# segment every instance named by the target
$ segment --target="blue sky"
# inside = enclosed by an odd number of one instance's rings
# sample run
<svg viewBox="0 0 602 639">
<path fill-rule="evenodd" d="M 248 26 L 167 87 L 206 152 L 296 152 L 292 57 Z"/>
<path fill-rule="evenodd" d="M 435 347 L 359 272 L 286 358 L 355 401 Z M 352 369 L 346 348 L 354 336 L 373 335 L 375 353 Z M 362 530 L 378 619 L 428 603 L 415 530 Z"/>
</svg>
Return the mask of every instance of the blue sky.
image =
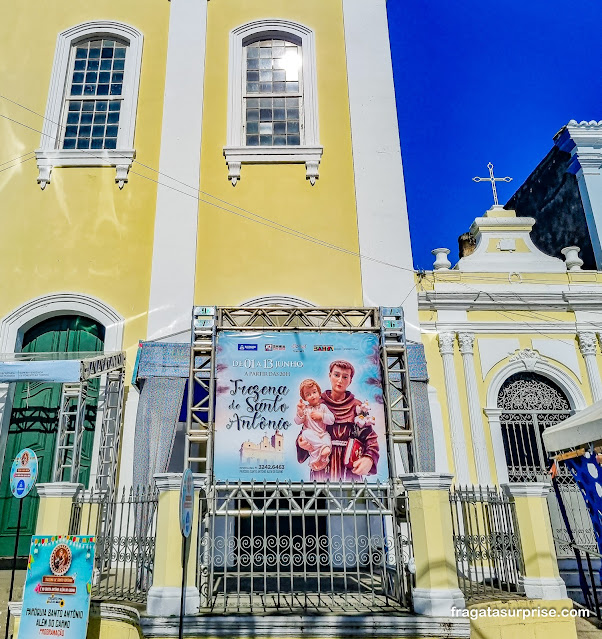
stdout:
<svg viewBox="0 0 602 639">
<path fill-rule="evenodd" d="M 431 248 L 448 247 L 453 264 L 457 259 L 457 237 L 493 203 L 489 183 L 473 183 L 471 177 L 488 175 L 487 162 L 493 162 L 496 176 L 512 176 L 513 182 L 498 187 L 500 203 L 504 204 L 551 148 L 554 134 L 570 120 L 602 120 L 602 70 L 600 62 L 600 31 L 602 27 L 602 0 L 575 0 L 570 3 L 557 0 L 506 0 L 495 2 L 468 0 L 387 0 L 403 161 L 415 267 L 431 269 L 433 260 Z"/>
</svg>

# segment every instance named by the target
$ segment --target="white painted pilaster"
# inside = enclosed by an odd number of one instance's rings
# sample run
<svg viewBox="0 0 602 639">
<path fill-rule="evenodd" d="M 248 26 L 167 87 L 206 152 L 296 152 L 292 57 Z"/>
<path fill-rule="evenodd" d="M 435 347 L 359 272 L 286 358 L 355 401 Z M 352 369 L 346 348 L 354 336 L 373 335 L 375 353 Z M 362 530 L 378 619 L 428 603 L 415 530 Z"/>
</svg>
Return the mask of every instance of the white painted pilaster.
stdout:
<svg viewBox="0 0 602 639">
<path fill-rule="evenodd" d="M 561 150 L 571 152 L 572 156 L 571 164 L 568 170 L 576 176 L 588 227 L 590 237 L 598 269 L 602 268 L 602 153 L 601 149 L 602 141 L 602 122 L 582 122 L 578 123 L 572 119 L 555 138 L 555 143 Z"/>
<path fill-rule="evenodd" d="M 352 142 L 360 253 L 408 270 L 397 269 L 365 259 L 361 260 L 363 303 L 367 306 L 398 306 L 403 302 L 408 338 L 420 342 L 420 336 L 416 295 L 413 291 L 415 284 L 398 128 L 385 0 L 343 0 L 343 5 Z"/>
<path fill-rule="evenodd" d="M 457 335 L 462 357 L 468 405 L 472 442 L 478 481 L 480 485 L 491 485 L 491 478 L 480 402 L 474 360 L 474 343 L 475 337 L 473 333 L 462 332 Z"/>
<path fill-rule="evenodd" d="M 198 191 L 200 187 L 200 163 L 207 15 L 207 0 L 173 0 L 170 4 L 170 15 L 161 143 L 158 180 L 163 184 L 158 185 L 147 337 L 153 339 L 182 332 L 183 338 L 188 341 L 194 295 L 198 209 Z M 176 335 L 170 341 L 179 341 Z"/>
<path fill-rule="evenodd" d="M 490 409 L 486 408 L 484 411 L 488 419 L 489 423 L 495 462 L 498 484 L 509 483 L 507 460 L 506 459 L 501 427 L 500 417 L 503 409 L 495 408 Z"/>
<path fill-rule="evenodd" d="M 461 485 L 469 484 L 470 480 L 466 456 L 467 452 L 464 433 L 461 408 L 459 400 L 459 393 L 454 364 L 454 350 L 455 332 L 440 333 L 438 337 L 441 357 L 442 357 L 450 427 L 450 431 L 456 482 Z"/>
<path fill-rule="evenodd" d="M 597 348 L 597 335 L 593 332 L 580 332 L 578 335 L 580 350 L 585 362 L 589 382 L 594 402 L 599 401 L 602 397 L 602 382 L 596 358 Z"/>
</svg>

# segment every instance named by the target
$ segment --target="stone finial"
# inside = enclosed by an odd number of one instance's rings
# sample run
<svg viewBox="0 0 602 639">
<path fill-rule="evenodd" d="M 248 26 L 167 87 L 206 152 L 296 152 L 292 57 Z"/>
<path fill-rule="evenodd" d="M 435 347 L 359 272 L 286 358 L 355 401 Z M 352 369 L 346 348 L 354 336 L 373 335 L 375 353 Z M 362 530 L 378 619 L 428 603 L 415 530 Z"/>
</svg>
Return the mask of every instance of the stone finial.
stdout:
<svg viewBox="0 0 602 639">
<path fill-rule="evenodd" d="M 566 266 L 568 271 L 576 271 L 581 270 L 581 266 L 584 264 L 583 260 L 578 257 L 578 255 L 581 247 L 573 246 L 562 248 L 561 253 L 565 256 L 565 260 Z"/>
<path fill-rule="evenodd" d="M 435 255 L 435 261 L 433 265 L 434 270 L 448 270 L 451 266 L 451 262 L 447 258 L 447 256 L 450 252 L 450 250 L 445 248 L 438 248 L 431 251 L 432 254 Z"/>
</svg>

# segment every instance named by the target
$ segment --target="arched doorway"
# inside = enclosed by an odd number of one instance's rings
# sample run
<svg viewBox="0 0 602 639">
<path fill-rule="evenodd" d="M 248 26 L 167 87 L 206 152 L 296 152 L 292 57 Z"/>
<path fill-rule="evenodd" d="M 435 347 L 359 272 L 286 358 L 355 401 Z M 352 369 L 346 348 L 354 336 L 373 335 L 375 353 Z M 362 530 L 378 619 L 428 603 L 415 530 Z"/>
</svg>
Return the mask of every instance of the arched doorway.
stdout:
<svg viewBox="0 0 602 639">
<path fill-rule="evenodd" d="M 505 380 L 498 393 L 497 406 L 501 409 L 500 424 L 508 472 L 509 482 L 549 482 L 551 478 L 549 471 L 552 464 L 543 444 L 542 434 L 546 429 L 567 419 L 573 412 L 569 399 L 564 391 L 552 380 L 534 372 L 520 372 L 512 375 Z M 557 478 L 576 543 L 596 547 L 590 519 L 578 488 L 564 464 L 559 464 Z M 569 536 L 562 519 L 555 495 L 551 492 L 548 501 L 557 554 L 561 558 L 575 556 L 569 544 Z"/>
<path fill-rule="evenodd" d="M 17 500 L 10 494 L 9 477 L 12 460 L 22 448 L 28 447 L 34 450 L 39 458 L 39 469 L 38 482 L 48 482 L 51 478 L 52 467 L 58 421 L 61 392 L 61 384 L 38 382 L 18 382 L 15 388 L 4 458 L 0 491 L 0 557 L 13 555 L 18 509 Z M 104 327 L 92 319 L 73 315 L 63 315 L 47 319 L 29 328 L 23 335 L 21 351 L 31 353 L 52 352 L 57 353 L 98 352 L 103 350 L 104 336 Z M 89 385 L 82 448 L 80 480 L 86 487 L 89 479 L 98 398 L 99 380 L 95 379 Z M 21 535 L 18 550 L 20 556 L 27 555 L 29 548 L 30 538 L 34 531 L 38 505 L 36 499 L 28 498 L 24 503 Z"/>
</svg>

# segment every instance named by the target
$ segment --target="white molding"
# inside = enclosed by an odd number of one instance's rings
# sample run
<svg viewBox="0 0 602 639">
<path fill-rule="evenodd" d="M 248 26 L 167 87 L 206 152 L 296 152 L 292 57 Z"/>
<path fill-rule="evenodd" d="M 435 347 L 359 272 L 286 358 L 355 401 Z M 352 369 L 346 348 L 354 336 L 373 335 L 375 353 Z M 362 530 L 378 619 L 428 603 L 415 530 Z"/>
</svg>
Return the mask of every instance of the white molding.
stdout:
<svg viewBox="0 0 602 639">
<path fill-rule="evenodd" d="M 313 186 L 319 176 L 318 169 L 323 150 L 319 142 L 319 129 L 317 87 L 317 69 L 315 51 L 315 37 L 312 29 L 302 24 L 285 19 L 267 18 L 240 25 L 231 31 L 229 44 L 230 48 L 228 78 L 227 142 L 223 150 L 229 170 L 228 178 L 234 186 L 240 178 L 241 165 L 256 163 L 306 163 L 306 177 Z M 263 35 L 274 38 L 288 38 L 292 36 L 300 41 L 302 49 L 302 71 L 303 99 L 301 141 L 301 147 L 245 147 L 243 137 L 243 84 L 245 80 L 243 65 L 243 49 L 246 41 Z"/>
<path fill-rule="evenodd" d="M 534 482 L 514 483 L 510 482 L 501 484 L 502 489 L 511 497 L 523 497 L 546 498 L 551 489 L 551 484 L 547 482 Z"/>
<path fill-rule="evenodd" d="M 454 477 L 452 473 L 407 473 L 398 476 L 407 492 L 408 491 L 439 490 L 445 491 L 449 491 Z"/>
<path fill-rule="evenodd" d="M 433 617 L 413 615 L 388 615 L 368 614 L 364 615 L 287 615 L 283 616 L 241 615 L 205 615 L 189 616 L 184 618 L 184 636 L 189 637 L 264 637 L 272 639 L 288 638 L 293 639 L 301 637 L 314 639 L 316 638 L 349 637 L 365 639 L 367 637 L 389 639 L 425 637 L 451 637 L 459 639 L 468 639 L 470 635 L 469 618 L 453 617 Z M 145 637 L 149 639 L 172 637 L 178 637 L 178 617 L 143 617 L 140 623 Z"/>
<path fill-rule="evenodd" d="M 181 587 L 165 586 L 153 586 L 148 590 L 147 601 L 146 614 L 152 616 L 160 617 L 180 615 L 181 597 L 182 591 Z M 186 586 L 184 589 L 184 614 L 189 615 L 198 613 L 200 606 L 200 595 L 197 586 Z"/>
<path fill-rule="evenodd" d="M 50 181 L 51 172 L 54 167 L 113 167 L 117 170 L 115 180 L 121 190 L 128 179 L 128 174 L 136 154 L 134 150 L 111 149 L 87 150 L 75 150 L 56 149 L 52 150 L 39 150 L 35 152 L 39 174 L 37 180 L 43 190 Z"/>
<path fill-rule="evenodd" d="M 451 589 L 437 589 L 415 588 L 412 591 L 412 597 L 414 606 L 414 610 L 417 614 L 434 617 L 438 617 L 451 616 L 453 610 L 461 610 L 465 608 L 465 602 L 463 594 L 459 588 Z"/>
<path fill-rule="evenodd" d="M 275 306 L 309 308 L 314 308 L 316 305 L 304 299 L 285 295 L 274 295 L 270 296 L 261 296 L 250 299 L 240 304 L 241 307 L 271 307 Z"/>
<path fill-rule="evenodd" d="M 51 317 L 67 314 L 75 314 L 88 317 L 102 324 L 105 330 L 104 352 L 116 352 L 122 350 L 124 325 L 125 319 L 110 306 L 98 298 L 83 293 L 69 292 L 61 292 L 43 295 L 30 300 L 13 310 L 0 321 L 0 353 L 20 352 L 22 336 L 29 328 L 42 321 Z"/>
<path fill-rule="evenodd" d="M 424 333 L 442 333 L 455 331 L 472 332 L 479 334 L 529 334 L 544 333 L 575 335 L 580 328 L 578 323 L 576 331 L 574 322 L 534 322 L 529 318 L 523 323 L 518 317 L 516 321 L 498 322 L 483 322 L 469 321 L 461 323 L 457 322 L 422 322 L 421 326 Z M 594 326 L 587 324 L 583 330 L 602 332 L 602 320 Z"/>
<path fill-rule="evenodd" d="M 182 473 L 158 473 L 153 476 L 154 478 L 157 489 L 161 492 L 180 490 L 181 484 Z"/>
<path fill-rule="evenodd" d="M 50 181 L 51 172 L 54 166 L 116 166 L 116 181 L 121 189 L 128 178 L 128 172 L 134 156 L 134 137 L 143 44 L 143 34 L 133 26 L 115 21 L 100 20 L 78 24 L 58 34 L 43 126 L 40 147 L 36 153 L 39 172 L 37 180 L 43 190 Z M 75 156 L 69 151 L 57 148 L 61 137 L 59 130 L 69 78 L 69 63 L 72 46 L 80 40 L 105 35 L 125 40 L 128 44 L 124 74 L 122 103 L 119 121 L 117 144 L 120 150 L 111 152 L 106 157 L 104 150 L 83 150 Z M 118 162 L 118 160 L 126 156 L 126 161 Z"/>
<path fill-rule="evenodd" d="M 207 0 L 179 0 L 170 4 L 167 55 L 159 163 L 160 183 L 157 187 L 147 337 L 150 341 L 179 334 L 177 341 L 190 343 L 191 310 L 194 303 L 195 275 L 196 271 L 200 180 L 207 23 Z"/>
<path fill-rule="evenodd" d="M 561 577 L 553 577 L 549 578 L 537 577 L 521 577 L 519 581 L 523 584 L 524 592 L 526 597 L 532 599 L 559 600 L 568 599 L 568 596 L 565 583 Z"/>
<path fill-rule="evenodd" d="M 323 152 L 323 146 L 302 146 L 297 147 L 291 146 L 269 147 L 263 147 L 227 146 L 223 148 L 223 153 L 229 168 L 228 178 L 234 186 L 240 178 L 242 164 L 292 163 L 305 163 L 306 169 L 306 177 L 313 186 L 319 175 L 318 168 Z"/>
<path fill-rule="evenodd" d="M 538 310 L 561 311 L 592 310 L 602 311 L 602 287 L 573 287 L 569 290 L 566 286 L 539 286 L 535 289 L 529 285 L 516 284 L 484 285 L 476 280 L 469 285 L 459 282 L 435 282 L 435 290 L 423 291 L 418 294 L 419 306 L 420 310 L 439 310 L 447 308 L 466 311 L 479 310 L 523 310 L 534 307 Z"/>
<path fill-rule="evenodd" d="M 57 482 L 55 483 L 42 483 L 36 484 L 36 489 L 40 498 L 73 498 L 85 487 L 80 483 Z"/>
<path fill-rule="evenodd" d="M 403 306 L 408 339 L 420 343 L 421 339 L 407 209 L 401 150 L 400 146 L 386 7 L 386 0 L 342 0 L 343 11 L 354 179 L 360 254 L 375 257 L 387 264 L 360 258 L 363 305 L 368 306 Z M 394 264 L 402 268 L 392 269 L 389 264 Z"/>
<path fill-rule="evenodd" d="M 585 399 L 577 383 L 565 372 L 549 363 L 543 357 L 536 357 L 532 361 L 526 362 L 517 357 L 514 361 L 510 361 L 498 371 L 494 375 L 490 382 L 487 392 L 487 408 L 497 408 L 497 397 L 502 385 L 511 375 L 528 370 L 549 378 L 561 388 L 567 397 L 573 410 L 583 410 L 587 405 Z"/>
</svg>

